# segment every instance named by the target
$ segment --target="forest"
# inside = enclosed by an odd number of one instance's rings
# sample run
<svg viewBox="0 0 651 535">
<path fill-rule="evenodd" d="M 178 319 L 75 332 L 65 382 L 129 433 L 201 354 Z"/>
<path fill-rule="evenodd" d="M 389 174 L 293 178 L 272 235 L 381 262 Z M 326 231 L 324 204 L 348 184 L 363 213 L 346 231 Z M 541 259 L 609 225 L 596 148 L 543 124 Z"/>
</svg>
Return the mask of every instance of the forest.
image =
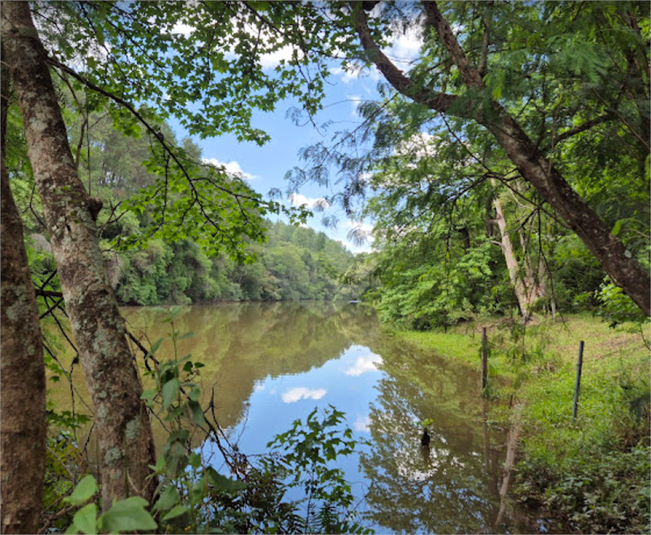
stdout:
<svg viewBox="0 0 651 535">
<path fill-rule="evenodd" d="M 2 2 L 1 477 L 2 533 L 71 532 L 370 532 L 356 513 L 350 483 L 327 463 L 368 445 L 354 438 L 337 407 L 314 412 L 268 443 L 273 453 L 252 462 L 224 437 L 212 400 L 202 388 L 201 372 L 217 376 L 219 367 L 181 356 L 188 305 L 251 302 L 365 302 L 381 320 L 379 342 L 355 331 L 352 311 L 312 318 L 322 326 L 312 328 L 295 308 L 288 324 L 260 311 L 270 326 L 256 339 L 256 353 L 301 326 L 339 355 L 348 348 L 342 334 L 327 341 L 324 324 L 333 325 L 355 343 L 400 355 L 384 358 L 383 400 L 397 413 L 405 402 L 394 392 L 406 380 L 410 399 L 436 394 L 433 385 L 419 381 L 419 370 L 432 370 L 420 351 L 476 368 L 478 343 L 469 333 L 491 328 L 491 376 L 501 377 L 481 392 L 505 427 L 524 433 L 516 468 L 516 501 L 544 511 L 560 510 L 561 528 L 577 532 L 641 532 L 651 527 L 648 499 L 651 200 L 649 68 L 650 18 L 646 2 L 257 2 L 49 2 Z M 301 164 L 286 170 L 286 189 L 260 194 L 242 174 L 207 159 L 197 141 L 228 135 L 262 146 L 272 139 L 256 122 L 290 100 L 294 122 L 328 130 L 328 136 L 301 149 Z M 583 420 L 561 418 L 547 398 L 572 379 L 576 364 L 557 352 L 570 346 L 568 325 L 596 343 L 604 355 L 589 374 L 604 390 L 587 389 Z M 356 126 L 317 125 L 336 71 L 378 79 L 375 94 L 359 103 Z M 372 221 L 372 253 L 356 253 L 305 223 L 321 210 L 328 225 L 335 224 L 323 207 L 338 210 L 352 221 Z M 157 322 L 170 328 L 171 358 L 160 361 L 162 339 L 139 338 L 120 309 L 162 305 Z M 64 376 L 73 391 L 73 367 L 80 364 L 89 413 L 56 405 L 47 390 Z M 290 352 L 302 373 L 327 362 L 311 339 L 296 338 Z M 406 69 L 389 51 L 398 35 L 418 35 L 418 53 Z M 230 473 L 220 473 L 197 453 L 196 432 L 217 444 Z M 312 184 L 329 190 L 317 210 L 284 202 Z M 89 423 L 96 443 L 97 461 L 82 463 L 77 431 Z M 305 488 L 307 513 L 284 495 L 292 488 Z M 211 323 L 201 333 L 201 348 L 217 330 L 235 346 L 227 330 Z M 152 422 L 168 422 L 164 445 L 155 444 Z M 280 376 L 280 354 L 269 348 L 270 376 Z M 438 423 L 424 416 L 420 423 L 429 444 Z M 361 454 L 368 472 L 376 456 L 392 457 L 379 449 Z M 319 353 L 317 365 L 302 361 L 301 346 Z M 260 378 L 249 370 L 245 382 L 249 396 Z M 377 444 L 395 451 L 387 429 Z M 179 138 L 170 124 L 180 124 L 190 136 Z M 280 53 L 283 59 L 268 69 L 268 56 Z M 454 406 L 450 420 L 464 421 L 463 412 Z M 412 423 L 399 421 L 404 436 Z"/>
</svg>

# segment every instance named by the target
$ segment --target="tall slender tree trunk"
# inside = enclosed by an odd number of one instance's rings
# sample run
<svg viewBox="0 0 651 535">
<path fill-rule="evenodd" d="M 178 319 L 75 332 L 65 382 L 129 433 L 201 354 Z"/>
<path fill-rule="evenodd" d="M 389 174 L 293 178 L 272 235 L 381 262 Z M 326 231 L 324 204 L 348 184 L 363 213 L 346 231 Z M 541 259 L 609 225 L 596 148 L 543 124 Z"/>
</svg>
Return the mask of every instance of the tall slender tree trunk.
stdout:
<svg viewBox="0 0 651 535">
<path fill-rule="evenodd" d="M 0 513 L 2 533 L 36 533 L 39 527 L 43 496 L 46 452 L 46 392 L 42 340 L 36 303 L 24 242 L 22 221 L 11 192 L 5 160 L 5 144 L 9 89 L 9 72 L 5 67 L 3 54 L 1 81 L 1 130 L 0 179 L 1 183 L 0 242 L 0 321 L 1 328 L 0 341 L 0 449 Z"/>
<path fill-rule="evenodd" d="M 155 462 L 154 446 L 148 412 L 140 398 L 142 390 L 134 359 L 126 340 L 124 322 L 120 315 L 99 246 L 96 223 L 97 208 L 86 193 L 77 173 L 68 142 L 67 134 L 46 61 L 46 54 L 33 23 L 28 2 L 3 2 L 2 7 L 2 34 L 8 63 L 23 118 L 29 157 L 42 204 L 63 293 L 95 413 L 95 429 L 99 446 L 103 507 L 108 509 L 114 500 L 137 494 L 151 501 L 155 486 L 148 467 Z"/>
<path fill-rule="evenodd" d="M 535 270 L 525 244 L 523 244 L 523 269 L 518 261 L 506 220 L 502 204 L 497 197 L 493 202 L 496 214 L 494 221 L 498 228 L 500 235 L 500 243 L 512 286 L 522 315 L 525 322 L 531 319 L 534 305 L 538 299 L 546 297 L 546 286 L 544 282 L 546 271 L 544 264 L 541 260 Z"/>
<path fill-rule="evenodd" d="M 531 316 L 531 307 L 532 303 L 530 300 L 531 293 L 527 289 L 524 278 L 521 275 L 520 270 L 511 238 L 509 232 L 501 203 L 498 198 L 492 202 L 496 212 L 495 221 L 500 233 L 500 244 L 506 264 L 510 280 L 522 315 L 525 322 L 529 320 Z"/>
</svg>

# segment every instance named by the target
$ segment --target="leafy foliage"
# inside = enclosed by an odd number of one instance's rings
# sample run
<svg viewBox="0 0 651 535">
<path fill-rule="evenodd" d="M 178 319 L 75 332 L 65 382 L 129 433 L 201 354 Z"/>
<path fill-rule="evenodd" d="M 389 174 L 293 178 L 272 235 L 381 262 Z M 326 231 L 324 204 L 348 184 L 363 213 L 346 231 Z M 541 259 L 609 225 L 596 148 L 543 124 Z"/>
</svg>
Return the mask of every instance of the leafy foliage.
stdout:
<svg viewBox="0 0 651 535">
<path fill-rule="evenodd" d="M 344 414 L 330 406 L 320 419 L 316 408 L 307 417 L 304 423 L 299 420 L 295 421 L 291 429 L 278 435 L 267 445 L 271 450 L 271 458 L 266 462 L 267 469 L 278 470 L 289 479 L 288 487 L 303 487 L 306 503 L 303 523 L 305 532 L 338 533 L 371 533 L 354 522 L 353 499 L 350 486 L 340 469 L 330 467 L 329 462 L 352 453 L 356 445 L 350 428 L 338 429 L 344 418 Z"/>
<path fill-rule="evenodd" d="M 651 523 L 651 510 L 649 506 L 650 487 L 648 479 L 650 450 L 648 446 L 638 446 L 627 452 L 614 451 L 586 456 L 569 463 L 561 472 L 546 464 L 538 464 L 534 461 L 520 463 L 520 477 L 524 482 L 519 487 L 518 492 L 532 502 L 542 505 L 568 527 L 578 532 L 611 533 L 633 533 L 646 531 Z"/>
<path fill-rule="evenodd" d="M 98 516 L 98 506 L 94 503 L 85 504 L 97 493 L 98 488 L 96 480 L 92 475 L 88 475 L 80 481 L 70 496 L 63 500 L 75 506 L 82 506 L 74 515 L 72 523 L 65 532 L 75 534 L 80 532 L 88 535 L 103 532 L 115 533 L 137 531 L 151 531 L 157 529 L 157 525 L 150 513 L 145 508 L 148 502 L 139 496 L 131 497 L 115 502 L 109 510 Z"/>
<path fill-rule="evenodd" d="M 209 255 L 194 241 L 187 239 L 170 245 L 161 240 L 151 240 L 146 249 L 126 251 L 112 256 L 111 266 L 116 276 L 116 291 L 121 303 L 147 305 L 170 303 L 183 304 L 220 301 L 259 300 L 288 300 L 309 299 L 332 300 L 349 291 L 339 279 L 354 257 L 342 245 L 312 230 L 277 222 L 265 224 L 266 242 L 263 246 L 248 244 L 246 249 L 256 258 L 249 263 L 240 264 L 224 255 Z"/>
</svg>

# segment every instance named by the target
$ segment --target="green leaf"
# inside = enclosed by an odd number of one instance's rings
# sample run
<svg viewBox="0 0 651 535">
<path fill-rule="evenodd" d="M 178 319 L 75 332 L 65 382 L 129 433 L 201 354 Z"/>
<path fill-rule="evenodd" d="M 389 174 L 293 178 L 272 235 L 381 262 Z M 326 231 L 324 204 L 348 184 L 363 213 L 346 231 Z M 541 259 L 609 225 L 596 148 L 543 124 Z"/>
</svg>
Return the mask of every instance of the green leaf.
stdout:
<svg viewBox="0 0 651 535">
<path fill-rule="evenodd" d="M 194 452 L 189 455 L 189 465 L 196 469 L 200 467 L 202 462 L 202 460 L 201 455 L 198 454 Z"/>
<path fill-rule="evenodd" d="M 159 499 L 156 503 L 152 509 L 157 510 L 165 511 L 170 509 L 180 501 L 180 496 L 177 488 L 173 485 L 169 485 L 162 494 Z"/>
<path fill-rule="evenodd" d="M 177 517 L 183 514 L 188 511 L 189 511 L 189 508 L 185 506 L 181 505 L 178 505 L 174 508 L 161 519 L 166 521 Z"/>
<path fill-rule="evenodd" d="M 98 489 L 96 481 L 92 475 L 85 476 L 75 488 L 70 496 L 66 497 L 63 501 L 74 505 L 82 505 L 92 497 L 96 493 Z"/>
<path fill-rule="evenodd" d="M 85 506 L 74 514 L 73 523 L 79 531 L 87 535 L 94 535 L 98 533 L 97 526 L 97 515 L 98 509 L 95 503 L 90 503 Z"/>
<path fill-rule="evenodd" d="M 192 419 L 196 424 L 204 426 L 206 423 L 203 412 L 199 403 L 195 401 L 191 400 L 187 402 L 192 415 Z"/>
<path fill-rule="evenodd" d="M 194 336 L 194 333 L 192 332 L 187 332 L 178 338 L 178 340 L 183 340 Z"/>
<path fill-rule="evenodd" d="M 174 321 L 181 313 L 183 311 L 184 307 L 180 306 L 177 305 L 170 308 L 169 315 L 170 313 L 170 321 Z"/>
<path fill-rule="evenodd" d="M 159 349 L 161 345 L 164 340 L 164 338 L 159 338 L 159 339 L 155 341 L 147 355 L 146 358 L 152 355 Z"/>
<path fill-rule="evenodd" d="M 226 477 L 222 475 L 215 471 L 212 467 L 207 467 L 207 474 L 209 478 L 216 487 L 220 489 L 233 492 L 246 488 L 246 483 Z"/>
<path fill-rule="evenodd" d="M 145 508 L 148 504 L 147 500 L 137 496 L 135 496 L 114 503 L 110 510 L 100 517 L 101 524 L 103 531 L 113 532 L 143 530 L 141 531 L 154 530 L 159 528 L 151 515 Z"/>
<path fill-rule="evenodd" d="M 167 410 L 174 401 L 179 391 L 181 384 L 178 378 L 174 378 L 164 384 L 162 389 L 163 401 L 163 410 Z"/>
<path fill-rule="evenodd" d="M 620 233 L 622 225 L 624 221 L 624 220 L 621 219 L 616 222 L 612 231 L 611 230 L 611 234 L 614 236 L 616 236 Z"/>
<path fill-rule="evenodd" d="M 141 396 L 141 399 L 147 401 L 153 401 L 157 393 L 157 391 L 152 389 L 144 390 Z"/>
</svg>

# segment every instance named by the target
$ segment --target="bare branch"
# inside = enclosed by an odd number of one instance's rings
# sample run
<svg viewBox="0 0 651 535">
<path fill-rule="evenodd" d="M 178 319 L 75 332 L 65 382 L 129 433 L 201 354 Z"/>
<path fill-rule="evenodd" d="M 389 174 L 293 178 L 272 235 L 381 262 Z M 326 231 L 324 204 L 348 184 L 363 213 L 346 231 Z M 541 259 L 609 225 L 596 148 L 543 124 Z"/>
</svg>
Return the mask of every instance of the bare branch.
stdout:
<svg viewBox="0 0 651 535">
<path fill-rule="evenodd" d="M 479 71 L 472 66 L 465 53 L 455 37 L 449 24 L 439 11 L 436 1 L 424 1 L 423 4 L 426 15 L 426 24 L 435 29 L 441 41 L 447 49 L 453 61 L 458 68 L 461 74 L 465 84 L 469 87 L 480 88 L 484 88 L 485 86 Z"/>
<path fill-rule="evenodd" d="M 369 58 L 383 74 L 387 80 L 397 91 L 430 108 L 442 112 L 448 112 L 452 106 L 457 100 L 456 96 L 438 92 L 418 85 L 401 71 L 380 49 L 373 39 L 368 24 L 366 14 L 363 9 L 360 9 L 358 3 L 353 3 L 355 27 L 363 47 Z M 458 115 L 469 117 L 473 115 L 470 111 L 464 115 L 462 110 L 456 110 Z"/>
</svg>

